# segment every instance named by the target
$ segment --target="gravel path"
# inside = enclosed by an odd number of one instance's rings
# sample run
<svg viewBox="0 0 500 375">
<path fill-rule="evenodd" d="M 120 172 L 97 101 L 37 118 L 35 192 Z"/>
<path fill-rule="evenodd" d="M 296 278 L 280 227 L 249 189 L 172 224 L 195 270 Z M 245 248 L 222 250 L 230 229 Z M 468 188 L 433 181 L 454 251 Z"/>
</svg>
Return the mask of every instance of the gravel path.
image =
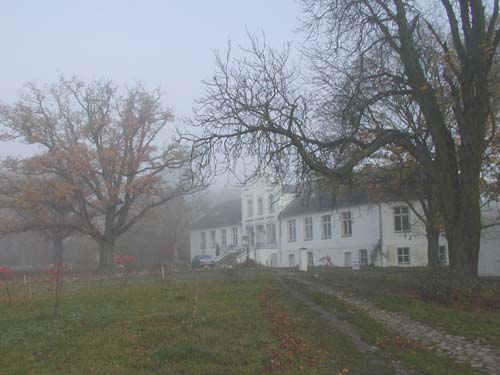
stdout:
<svg viewBox="0 0 500 375">
<path fill-rule="evenodd" d="M 347 321 L 339 319 L 332 313 L 325 310 L 319 305 L 311 300 L 303 294 L 290 287 L 278 276 L 277 278 L 281 285 L 291 297 L 300 301 L 306 305 L 311 310 L 319 314 L 321 318 L 327 321 L 337 329 L 340 333 L 349 338 L 350 338 L 356 350 L 363 354 L 370 364 L 381 366 L 384 366 L 392 369 L 394 375 L 411 375 L 403 367 L 401 363 L 392 359 L 391 356 L 386 353 L 381 353 L 379 349 L 363 340 L 360 333 L 357 328 Z"/>
<path fill-rule="evenodd" d="M 425 345 L 432 346 L 436 349 L 437 356 L 448 356 L 460 363 L 467 363 L 473 368 L 480 372 L 491 375 L 496 375 L 500 374 L 500 350 L 484 344 L 478 340 L 469 340 L 464 337 L 449 334 L 443 330 L 434 328 L 421 323 L 416 322 L 403 314 L 384 310 L 365 300 L 358 298 L 347 296 L 339 290 L 316 283 L 311 282 L 295 277 L 293 279 L 305 285 L 324 294 L 334 296 L 343 302 L 352 306 L 366 313 L 377 321 L 381 322 L 394 331 L 403 337 L 418 341 Z"/>
</svg>

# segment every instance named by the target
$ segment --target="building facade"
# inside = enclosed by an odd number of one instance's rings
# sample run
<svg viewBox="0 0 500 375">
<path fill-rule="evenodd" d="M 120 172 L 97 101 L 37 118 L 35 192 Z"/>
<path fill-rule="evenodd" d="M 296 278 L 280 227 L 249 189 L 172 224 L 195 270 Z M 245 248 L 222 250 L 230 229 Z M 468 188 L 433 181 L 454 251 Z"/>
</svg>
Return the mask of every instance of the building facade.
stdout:
<svg viewBox="0 0 500 375">
<path fill-rule="evenodd" d="M 293 200 L 295 195 L 290 188 L 277 185 L 270 185 L 260 180 L 242 188 L 241 193 L 242 217 L 242 227 L 243 239 L 249 250 L 249 257 L 260 264 L 275 267 L 279 266 L 276 255 L 281 243 L 281 237 L 279 215 L 282 210 Z"/>
<path fill-rule="evenodd" d="M 219 258 L 228 253 L 238 253 L 236 259 L 241 262 L 248 257 L 262 265 L 272 267 L 286 267 L 330 265 L 344 267 L 361 267 L 371 265 L 380 267 L 397 266 L 403 267 L 424 266 L 428 264 L 425 227 L 413 210 L 419 210 L 419 201 L 406 202 L 395 196 L 389 199 L 373 199 L 365 192 L 344 192 L 334 196 L 323 193 L 315 193 L 297 197 L 292 189 L 258 181 L 241 188 L 241 199 L 225 203 L 216 207 L 193 226 L 191 232 L 191 256 L 206 254 Z M 500 276 L 500 223 L 497 210 L 490 209 L 490 225 L 483 231 L 479 264 L 479 274 L 486 276 Z M 439 259 L 444 264 L 448 264 L 448 248 L 444 233 L 439 238 Z"/>
<path fill-rule="evenodd" d="M 241 207 L 240 200 L 232 200 L 215 206 L 199 219 L 191 226 L 190 237 L 190 245 L 191 259 L 198 255 L 210 255 L 215 258 L 221 257 L 228 253 L 241 251 L 242 247 L 241 216 Z"/>
<path fill-rule="evenodd" d="M 308 266 L 329 265 L 350 267 L 354 265 L 365 266 L 371 265 L 380 266 L 423 266 L 427 264 L 427 240 L 424 227 L 407 203 L 398 200 L 378 202 L 371 202 L 367 194 L 362 193 L 345 193 L 333 200 L 327 196 L 317 195 L 303 199 L 297 198 L 280 214 L 281 230 L 284 235 L 281 243 L 280 262 L 283 266 L 295 266 L 302 262 L 307 262 Z M 443 236 L 440 240 L 440 258 L 443 263 L 449 262 L 446 241 Z M 418 207 L 418 202 L 411 202 L 413 207 Z"/>
</svg>

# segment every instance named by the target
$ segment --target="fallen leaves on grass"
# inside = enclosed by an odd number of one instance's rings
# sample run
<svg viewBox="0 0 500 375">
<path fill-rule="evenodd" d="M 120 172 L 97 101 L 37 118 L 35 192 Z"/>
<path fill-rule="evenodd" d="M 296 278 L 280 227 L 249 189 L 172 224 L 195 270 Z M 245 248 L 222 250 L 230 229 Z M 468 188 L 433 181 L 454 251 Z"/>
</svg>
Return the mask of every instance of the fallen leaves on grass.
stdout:
<svg viewBox="0 0 500 375">
<path fill-rule="evenodd" d="M 283 372 L 291 369 L 295 367 L 299 370 L 304 370 L 302 363 L 312 365 L 318 362 L 321 358 L 322 352 L 297 334 L 295 325 L 286 312 L 275 303 L 275 299 L 273 295 L 275 291 L 271 289 L 265 289 L 257 296 L 260 306 L 264 313 L 270 320 L 272 324 L 271 334 L 279 341 L 277 345 L 268 350 L 265 356 L 264 373 Z"/>
<path fill-rule="evenodd" d="M 405 338 L 398 336 L 394 337 L 385 337 L 377 339 L 375 344 L 379 347 L 384 348 L 390 347 L 400 349 L 426 349 L 425 345 L 417 341 L 411 339 Z"/>
</svg>

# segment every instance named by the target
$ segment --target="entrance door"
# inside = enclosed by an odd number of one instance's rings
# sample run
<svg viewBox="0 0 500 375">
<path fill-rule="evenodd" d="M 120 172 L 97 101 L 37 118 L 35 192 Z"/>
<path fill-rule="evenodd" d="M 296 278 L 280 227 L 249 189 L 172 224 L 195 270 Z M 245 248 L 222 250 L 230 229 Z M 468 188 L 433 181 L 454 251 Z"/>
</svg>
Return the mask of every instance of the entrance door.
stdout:
<svg viewBox="0 0 500 375">
<path fill-rule="evenodd" d="M 313 252 L 308 252 L 307 255 L 307 259 L 308 267 L 313 267 L 314 265 L 314 256 Z"/>
<path fill-rule="evenodd" d="M 277 267 L 278 263 L 278 254 L 276 253 L 272 253 L 271 256 L 271 267 Z"/>
<path fill-rule="evenodd" d="M 347 267 L 352 267 L 352 256 L 351 252 L 345 252 L 344 255 L 344 265 Z"/>
</svg>

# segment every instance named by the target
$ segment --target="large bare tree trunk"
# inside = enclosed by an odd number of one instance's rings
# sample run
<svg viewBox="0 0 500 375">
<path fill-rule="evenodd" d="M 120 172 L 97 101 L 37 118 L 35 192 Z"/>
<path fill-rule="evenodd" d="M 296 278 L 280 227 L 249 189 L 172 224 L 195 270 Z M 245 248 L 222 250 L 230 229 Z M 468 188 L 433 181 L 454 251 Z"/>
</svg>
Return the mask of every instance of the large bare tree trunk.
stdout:
<svg viewBox="0 0 500 375">
<path fill-rule="evenodd" d="M 99 243 L 99 261 L 98 274 L 107 274 L 112 273 L 114 268 L 113 259 L 114 246 L 115 242 L 114 240 L 104 241 Z"/>
<path fill-rule="evenodd" d="M 473 278 L 477 277 L 477 270 L 479 246 L 475 239 L 476 235 L 476 231 L 466 227 L 461 219 L 462 223 L 457 223 L 454 230 L 447 230 L 447 239 L 449 246 L 450 267 L 459 272 L 464 276 L 469 278 Z M 462 230 L 457 229 L 462 227 Z"/>
<path fill-rule="evenodd" d="M 56 271 L 55 290 L 54 316 L 58 316 L 59 312 L 60 301 L 62 296 L 63 284 L 64 275 L 65 267 L 63 260 L 63 244 L 64 238 L 57 235 L 55 235 L 52 240 L 53 242 L 53 251 L 54 263 Z"/>
<path fill-rule="evenodd" d="M 432 225 L 426 227 L 427 246 L 428 266 L 435 266 L 440 264 L 439 257 L 439 246 L 440 230 Z"/>
<path fill-rule="evenodd" d="M 59 264 L 63 262 L 63 238 L 59 238 L 57 237 L 53 239 L 53 261 L 55 265 Z"/>
<path fill-rule="evenodd" d="M 479 191 L 479 163 L 474 163 L 478 167 L 469 169 L 462 168 L 463 171 L 460 177 L 461 181 L 456 185 L 441 186 L 440 193 L 443 209 L 443 215 L 449 249 L 450 267 L 468 278 L 476 278 L 478 274 L 477 269 L 480 242 L 481 224 L 480 196 Z M 470 160 L 469 164 L 474 164 Z"/>
<path fill-rule="evenodd" d="M 481 223 L 480 197 L 477 185 L 472 181 L 470 184 L 463 181 L 462 188 L 461 201 L 456 202 L 457 208 L 455 212 L 455 216 L 445 216 L 445 223 L 448 243 L 450 250 L 450 266 L 467 277 L 474 278 L 478 277 L 477 269 L 480 243 Z"/>
</svg>

